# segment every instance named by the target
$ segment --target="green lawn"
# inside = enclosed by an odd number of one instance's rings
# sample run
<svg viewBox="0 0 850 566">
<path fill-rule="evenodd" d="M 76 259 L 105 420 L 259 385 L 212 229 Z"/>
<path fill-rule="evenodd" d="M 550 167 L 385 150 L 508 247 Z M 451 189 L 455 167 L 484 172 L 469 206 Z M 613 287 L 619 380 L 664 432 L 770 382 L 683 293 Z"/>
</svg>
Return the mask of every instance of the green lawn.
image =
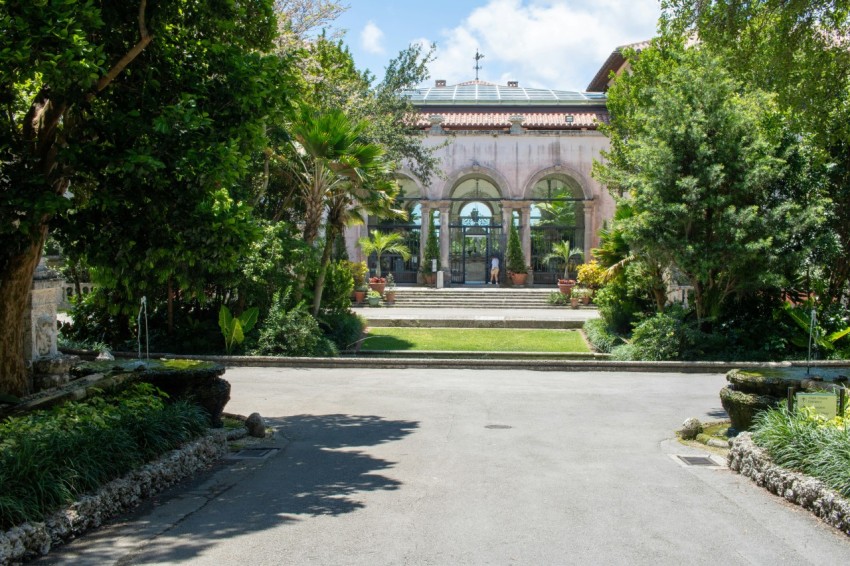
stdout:
<svg viewBox="0 0 850 566">
<path fill-rule="evenodd" d="M 575 330 L 519 329 L 393 328 L 371 328 L 362 344 L 362 350 L 459 351 L 545 352 L 572 352 L 585 353 L 590 351 L 580 332 Z"/>
</svg>

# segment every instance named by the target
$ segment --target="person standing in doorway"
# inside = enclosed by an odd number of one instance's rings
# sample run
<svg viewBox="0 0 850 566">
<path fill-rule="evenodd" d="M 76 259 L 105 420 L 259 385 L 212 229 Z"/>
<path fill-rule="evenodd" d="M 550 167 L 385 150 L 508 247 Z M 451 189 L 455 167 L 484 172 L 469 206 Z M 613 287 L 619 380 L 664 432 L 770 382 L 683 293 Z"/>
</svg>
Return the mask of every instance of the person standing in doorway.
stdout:
<svg viewBox="0 0 850 566">
<path fill-rule="evenodd" d="M 494 284 L 498 286 L 498 280 L 500 267 L 499 266 L 499 257 L 494 255 L 491 260 L 490 279 L 489 283 Z"/>
</svg>

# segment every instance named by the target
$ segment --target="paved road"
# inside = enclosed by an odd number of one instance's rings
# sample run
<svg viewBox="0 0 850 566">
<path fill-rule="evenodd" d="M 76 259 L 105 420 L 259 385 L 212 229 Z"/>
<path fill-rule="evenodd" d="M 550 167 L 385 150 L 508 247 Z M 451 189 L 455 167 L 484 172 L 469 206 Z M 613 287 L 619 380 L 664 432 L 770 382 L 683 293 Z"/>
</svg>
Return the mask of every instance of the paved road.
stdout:
<svg viewBox="0 0 850 566">
<path fill-rule="evenodd" d="M 582 564 L 629 565 L 850 564 L 850 539 L 726 469 L 682 466 L 673 455 L 700 453 L 673 440 L 673 430 L 688 416 L 710 419 L 723 415 L 717 394 L 724 381 L 721 375 L 649 374 L 392 370 L 263 369 L 233 368 L 226 375 L 233 385 L 230 412 L 261 412 L 278 432 L 279 452 L 265 461 L 232 461 L 146 506 L 131 518 L 75 542 L 48 561 L 71 564 L 366 564 Z"/>
</svg>

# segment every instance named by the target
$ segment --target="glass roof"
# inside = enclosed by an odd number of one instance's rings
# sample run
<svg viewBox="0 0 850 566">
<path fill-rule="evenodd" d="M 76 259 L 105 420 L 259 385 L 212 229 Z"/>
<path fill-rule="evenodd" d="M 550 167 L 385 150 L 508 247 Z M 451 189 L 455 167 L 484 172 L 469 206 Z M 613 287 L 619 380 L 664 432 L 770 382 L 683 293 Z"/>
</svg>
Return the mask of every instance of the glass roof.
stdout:
<svg viewBox="0 0 850 566">
<path fill-rule="evenodd" d="M 603 93 L 553 90 L 497 85 L 480 81 L 467 82 L 443 87 L 428 87 L 406 91 L 404 95 L 410 97 L 414 105 L 538 105 L 581 104 L 594 105 L 605 104 L 607 96 Z"/>
</svg>

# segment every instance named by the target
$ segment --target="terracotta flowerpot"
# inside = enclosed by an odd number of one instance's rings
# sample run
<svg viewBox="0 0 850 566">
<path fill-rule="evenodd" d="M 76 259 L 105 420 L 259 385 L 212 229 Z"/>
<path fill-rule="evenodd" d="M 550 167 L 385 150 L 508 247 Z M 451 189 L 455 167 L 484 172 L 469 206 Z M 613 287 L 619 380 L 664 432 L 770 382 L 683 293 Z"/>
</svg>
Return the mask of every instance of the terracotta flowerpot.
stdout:
<svg viewBox="0 0 850 566">
<path fill-rule="evenodd" d="M 423 273 L 422 275 L 423 279 L 423 282 L 427 285 L 434 285 L 436 282 L 436 273 Z"/>
<path fill-rule="evenodd" d="M 585 305 L 589 305 L 591 300 L 591 296 L 589 295 L 587 295 L 582 298 L 584 306 Z"/>
<path fill-rule="evenodd" d="M 512 285 L 517 286 L 522 286 L 526 284 L 527 276 L 528 278 L 528 273 L 513 273 L 513 271 L 510 275 Z"/>
<path fill-rule="evenodd" d="M 558 287 L 560 292 L 567 297 L 571 297 L 572 290 L 576 283 L 563 283 L 559 282 Z"/>
<path fill-rule="evenodd" d="M 382 295 L 386 286 L 386 283 L 369 283 L 370 288 Z"/>
<path fill-rule="evenodd" d="M 396 291 L 394 290 L 385 290 L 384 297 L 385 302 L 388 304 L 394 304 Z"/>
<path fill-rule="evenodd" d="M 354 300 L 356 304 L 362 304 L 365 299 L 366 295 L 366 291 L 359 291 L 355 290 L 354 293 Z"/>
<path fill-rule="evenodd" d="M 579 298 L 577 297 L 572 297 L 570 298 L 571 306 L 574 310 L 579 308 Z"/>
</svg>

